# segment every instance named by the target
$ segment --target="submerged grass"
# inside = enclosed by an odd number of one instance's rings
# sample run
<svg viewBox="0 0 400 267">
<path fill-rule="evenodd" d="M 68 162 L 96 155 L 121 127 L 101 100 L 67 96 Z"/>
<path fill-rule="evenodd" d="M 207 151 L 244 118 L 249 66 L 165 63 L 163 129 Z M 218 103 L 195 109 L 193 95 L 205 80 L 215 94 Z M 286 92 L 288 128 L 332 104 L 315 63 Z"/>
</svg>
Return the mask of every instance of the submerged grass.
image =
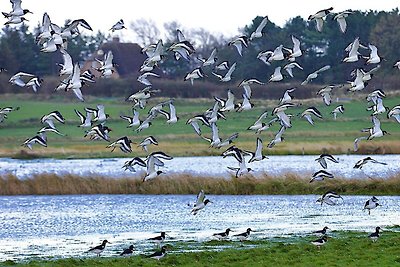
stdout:
<svg viewBox="0 0 400 267">
<path fill-rule="evenodd" d="M 380 239 L 376 242 L 367 239 L 368 234 L 360 232 L 332 232 L 326 244 L 319 250 L 309 242 L 316 237 L 291 237 L 284 239 L 265 239 L 257 241 L 249 241 L 242 244 L 235 242 L 222 242 L 219 249 L 211 251 L 207 249 L 207 243 L 202 244 L 204 252 L 191 252 L 181 253 L 182 249 L 179 244 L 169 247 L 167 255 L 159 261 L 147 258 L 141 254 L 127 258 L 114 257 L 106 258 L 71 258 L 58 260 L 38 261 L 32 261 L 25 263 L 4 262 L 2 266 L 22 266 L 43 267 L 50 266 L 54 267 L 65 266 L 107 266 L 111 267 L 130 266 L 243 266 L 397 266 L 400 262 L 400 257 L 397 252 L 400 242 L 399 233 L 387 229 L 382 233 Z M 226 249 L 226 243 L 231 243 L 230 248 Z"/>
<path fill-rule="evenodd" d="M 80 194 L 197 194 L 201 188 L 208 194 L 225 195 L 286 195 L 309 194 L 322 194 L 329 190 L 335 191 L 340 194 L 355 195 L 364 195 L 368 194 L 379 195 L 397 195 L 400 190 L 400 175 L 382 179 L 349 179 L 337 178 L 324 181 L 309 183 L 309 179 L 292 174 L 288 174 L 277 177 L 265 175 L 255 177 L 250 175 L 242 178 L 228 178 L 200 177 L 185 175 L 166 176 L 142 183 L 141 179 L 133 178 L 82 177 L 73 175 L 66 175 L 60 176 L 52 174 L 41 174 L 25 179 L 20 179 L 13 175 L 7 175 L 0 177 L 0 195 L 57 195 Z"/>
</svg>

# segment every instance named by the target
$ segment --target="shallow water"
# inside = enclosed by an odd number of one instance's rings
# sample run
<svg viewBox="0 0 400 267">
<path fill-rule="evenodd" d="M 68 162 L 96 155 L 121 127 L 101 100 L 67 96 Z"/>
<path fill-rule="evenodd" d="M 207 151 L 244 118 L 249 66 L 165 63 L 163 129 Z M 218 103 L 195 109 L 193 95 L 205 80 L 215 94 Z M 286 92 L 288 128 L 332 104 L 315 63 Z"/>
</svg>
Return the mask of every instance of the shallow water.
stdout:
<svg viewBox="0 0 400 267">
<path fill-rule="evenodd" d="M 33 258 L 86 257 L 88 248 L 100 244 L 104 238 L 111 242 L 102 255 L 113 256 L 133 243 L 138 253 L 147 252 L 154 249 L 154 245 L 146 239 L 158 235 L 160 231 L 166 231 L 169 236 L 168 243 L 183 241 L 194 244 L 210 240 L 213 233 L 224 231 L 228 227 L 235 231 L 233 234 L 243 232 L 249 227 L 256 231 L 252 236 L 253 240 L 283 236 L 298 235 L 306 235 L 327 226 L 334 230 L 356 230 L 372 232 L 377 225 L 382 227 L 400 224 L 399 210 L 400 196 L 378 196 L 381 206 L 371 211 L 371 215 L 362 210 L 364 203 L 372 196 L 345 196 L 342 204 L 335 206 L 322 206 L 314 201 L 320 196 L 312 195 L 284 196 L 233 196 L 211 195 L 207 196 L 212 202 L 196 216 L 191 215 L 188 203 L 195 201 L 196 195 L 75 195 L 71 196 L 16 196 L 0 197 L 0 261 L 9 260 L 19 261 Z M 308 241 L 311 237 L 302 237 Z"/>
<path fill-rule="evenodd" d="M 83 176 L 94 175 L 100 175 L 110 177 L 142 177 L 145 170 L 141 167 L 136 168 L 138 172 L 132 173 L 122 169 L 124 162 L 132 158 L 89 159 L 79 159 L 67 160 L 49 159 L 21 160 L 6 158 L 0 160 L 0 175 L 12 173 L 21 178 L 29 177 L 34 174 L 46 173 L 59 174 L 74 174 Z M 366 157 L 366 155 L 338 155 L 334 157 L 339 158 L 339 163 L 328 162 L 328 171 L 337 177 L 352 178 L 366 178 L 370 177 L 379 178 L 386 178 L 400 173 L 400 155 L 372 155 L 371 157 L 379 161 L 387 163 L 386 165 L 368 163 L 362 170 L 352 168 L 357 161 Z M 221 177 L 229 177 L 235 174 L 226 167 L 238 167 L 237 161 L 232 157 L 223 158 L 221 157 L 177 157 L 172 160 L 165 162 L 165 166 L 159 169 L 168 174 L 185 174 Z M 254 170 L 251 172 L 255 175 L 266 173 L 273 176 L 289 173 L 294 173 L 309 176 L 322 168 L 315 160 L 318 156 L 269 156 L 269 159 L 247 165 Z"/>
</svg>

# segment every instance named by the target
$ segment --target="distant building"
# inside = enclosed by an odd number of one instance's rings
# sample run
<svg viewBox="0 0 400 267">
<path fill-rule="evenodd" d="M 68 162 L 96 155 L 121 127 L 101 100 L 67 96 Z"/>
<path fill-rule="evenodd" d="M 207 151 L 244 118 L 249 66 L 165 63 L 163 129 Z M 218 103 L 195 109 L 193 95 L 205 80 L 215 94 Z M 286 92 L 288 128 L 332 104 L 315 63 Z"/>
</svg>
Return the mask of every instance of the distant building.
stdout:
<svg viewBox="0 0 400 267">
<path fill-rule="evenodd" d="M 138 44 L 134 43 L 121 43 L 118 37 L 114 37 L 112 41 L 102 44 L 98 50 L 85 62 L 82 69 L 90 69 L 97 78 L 101 74 L 92 68 L 92 63 L 96 59 L 103 60 L 104 56 L 107 52 L 111 50 L 113 54 L 114 58 L 113 62 L 117 64 L 115 67 L 115 73 L 110 77 L 115 78 L 122 78 L 130 76 L 138 76 L 140 67 L 146 58 L 146 55 L 141 53 L 141 48 Z"/>
</svg>

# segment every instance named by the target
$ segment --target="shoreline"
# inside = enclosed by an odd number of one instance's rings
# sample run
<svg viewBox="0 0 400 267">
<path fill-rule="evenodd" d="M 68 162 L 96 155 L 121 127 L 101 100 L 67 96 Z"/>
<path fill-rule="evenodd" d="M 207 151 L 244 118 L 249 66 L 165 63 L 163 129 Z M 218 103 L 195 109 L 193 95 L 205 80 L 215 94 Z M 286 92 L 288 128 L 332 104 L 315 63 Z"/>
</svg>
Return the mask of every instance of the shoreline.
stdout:
<svg viewBox="0 0 400 267">
<path fill-rule="evenodd" d="M 155 266 L 203 266 L 311 266 L 331 266 L 337 264 L 341 266 L 350 266 L 355 264 L 359 266 L 393 266 L 400 261 L 400 257 L 397 256 L 396 249 L 400 244 L 399 229 L 397 225 L 384 229 L 376 243 L 368 238 L 369 233 L 358 231 L 336 231 L 328 232 L 328 242 L 319 249 L 310 242 L 319 238 L 312 234 L 299 236 L 281 237 L 270 238 L 257 240 L 251 238 L 247 241 L 241 242 L 237 240 L 227 241 L 221 241 L 191 242 L 176 242 L 172 244 L 167 242 L 167 255 L 159 261 L 147 258 L 155 250 L 137 251 L 130 257 L 120 257 L 121 248 L 106 247 L 109 251 L 112 250 L 115 256 L 107 257 L 86 256 L 82 257 L 57 259 L 35 259 L 22 262 L 15 262 L 11 260 L 1 262 L 0 266 L 39 266 L 43 267 L 50 266 L 54 267 L 61 266 Z M 343 252 L 337 254 L 338 249 Z"/>
</svg>

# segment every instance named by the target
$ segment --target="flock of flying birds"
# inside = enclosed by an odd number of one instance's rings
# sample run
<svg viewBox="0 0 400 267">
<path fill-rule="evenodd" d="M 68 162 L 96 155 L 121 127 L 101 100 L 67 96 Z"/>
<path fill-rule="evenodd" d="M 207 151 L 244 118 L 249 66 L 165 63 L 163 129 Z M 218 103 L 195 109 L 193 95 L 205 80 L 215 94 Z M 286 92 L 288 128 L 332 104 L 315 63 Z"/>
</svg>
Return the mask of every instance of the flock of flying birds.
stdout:
<svg viewBox="0 0 400 267">
<path fill-rule="evenodd" d="M 302 56 L 301 40 L 294 36 L 290 36 L 294 47 L 289 48 L 280 45 L 273 50 L 261 51 L 256 58 L 269 66 L 277 65 L 267 81 L 263 82 L 255 78 L 244 79 L 237 86 L 243 88 L 242 101 L 236 101 L 233 91 L 227 89 L 227 98 L 214 97 L 215 102 L 210 108 L 187 120 L 186 124 L 190 125 L 197 136 L 209 144 L 210 148 L 218 149 L 223 148 L 222 157 L 235 157 L 238 167 L 227 167 L 239 177 L 252 171 L 246 164 L 267 159 L 263 152 L 263 142 L 260 137 L 256 137 L 256 147 L 254 151 L 243 150 L 232 144 L 239 136 L 238 132 L 221 139 L 217 123 L 221 120 L 226 120 L 228 112 L 244 112 L 255 107 L 251 101 L 253 84 L 263 85 L 272 82 L 278 82 L 295 75 L 295 71 L 304 71 L 296 59 Z M 217 48 L 214 48 L 209 56 L 205 58 L 196 54 L 196 49 L 178 28 L 176 42 L 166 48 L 161 39 L 156 43 L 145 46 L 141 51 L 148 56 L 140 68 L 140 76 L 136 79 L 146 87 L 128 96 L 125 100 L 132 102 L 132 116 L 119 116 L 129 123 L 127 127 L 136 127 L 134 131 L 139 132 L 149 128 L 156 117 L 160 116 L 165 118 L 167 124 L 175 124 L 179 121 L 173 99 L 158 103 L 150 108 L 143 120 L 138 113 L 147 106 L 150 98 L 157 94 L 158 90 L 152 88 L 151 79 L 161 76 L 151 71 L 156 67 L 162 69 L 162 64 L 167 57 L 173 56 L 174 60 L 198 62 L 198 66 L 184 76 L 184 80 L 193 84 L 196 80 L 214 76 L 222 83 L 229 83 L 238 63 L 219 60 Z M 90 25 L 83 19 L 74 20 L 61 28 L 52 22 L 49 15 L 45 13 L 36 40 L 43 53 L 53 53 L 59 51 L 63 58 L 59 73 L 61 80 L 55 91 L 72 91 L 78 100 L 85 101 L 82 90 L 85 86 L 95 83 L 96 79 L 110 77 L 116 69 L 112 51 L 105 53 L 103 59 L 95 59 L 90 69 L 82 70 L 67 52 L 67 44 L 69 40 L 80 34 L 80 28 L 91 30 Z M 352 43 L 342 49 L 348 54 L 340 61 L 347 64 L 361 61 L 370 69 L 356 68 L 350 74 L 354 79 L 346 84 L 326 85 L 317 92 L 326 106 L 332 105 L 332 94 L 337 90 L 343 88 L 352 93 L 362 92 L 379 69 L 382 62 L 376 46 L 372 44 L 364 45 L 357 36 Z M 84 111 L 74 110 L 81 123 L 77 126 L 87 129 L 83 137 L 93 140 L 107 141 L 107 147 L 113 151 L 118 148 L 125 153 L 132 153 L 132 141 L 126 135 L 111 142 L 110 134 L 111 130 L 106 124 L 109 115 L 105 111 L 105 105 L 99 104 L 96 108 L 86 107 Z M 285 91 L 278 104 L 271 112 L 272 118 L 267 122 L 268 111 L 264 111 L 248 129 L 258 134 L 268 129 L 275 124 L 280 125 L 280 129 L 266 147 L 270 149 L 284 141 L 284 133 L 292 127 L 292 119 L 296 117 L 289 113 L 291 109 L 302 105 L 292 101 L 296 88 L 291 88 Z M 355 138 L 354 151 L 358 150 L 359 142 L 363 140 L 369 141 L 389 134 L 381 128 L 380 117 L 384 115 L 400 123 L 400 104 L 390 109 L 382 104 L 386 94 L 379 88 L 368 94 L 366 101 L 371 104 L 368 109 L 371 113 L 371 127 L 360 130 L 366 135 Z M 165 165 L 164 160 L 172 160 L 171 156 L 161 151 L 151 153 L 144 159 L 137 157 L 125 162 L 123 169 L 135 172 L 137 165 L 146 169 L 146 175 L 142 178 L 144 182 L 158 177 L 162 172 L 159 168 Z M 46 147 L 48 133 L 64 135 L 57 130 L 56 124 L 66 122 L 60 111 L 52 111 L 41 118 L 42 127 L 35 136 L 27 139 L 22 145 L 30 149 L 36 144 Z M 231 40 L 227 45 L 235 48 L 240 57 L 255 39 L 264 37 L 263 30 L 269 19 L 265 16 L 257 29 L 248 36 L 243 35 Z M 32 74 L 19 71 L 9 79 L 9 83 L 22 87 L 30 87 L 37 93 L 44 79 Z M 21 8 L 21 0 L 11 0 L 12 12 L 2 12 L 7 19 L 6 25 L 21 23 L 25 20 L 24 16 L 32 12 Z M 316 160 L 323 169 L 313 174 L 311 182 L 334 178 L 333 174 L 327 171 L 327 161 L 339 163 L 331 154 L 322 154 Z M 328 8 L 309 16 L 309 22 L 315 21 L 317 31 L 323 31 L 323 25 L 326 17 L 331 16 L 333 8 Z M 323 119 L 323 115 L 316 107 L 310 106 L 298 115 L 314 126 L 314 118 Z M 329 191 L 316 200 L 322 204 L 335 205 L 343 198 L 335 192 Z M 299 86 L 305 86 L 330 69 L 331 65 L 321 66 L 311 72 Z M 200 191 L 196 202 L 191 209 L 194 216 L 211 201 L 205 198 L 204 191 Z M 339 30 L 344 33 L 347 27 L 345 19 L 354 12 L 344 11 L 333 16 L 339 25 Z M 159 145 L 155 136 L 148 136 L 138 145 L 148 152 L 149 146 Z M 10 113 L 20 108 L 5 107 L 0 109 L 0 122 L 4 121 Z M 387 164 L 367 157 L 356 163 L 354 168 L 361 168 L 368 163 Z M 374 197 L 365 203 L 364 209 L 369 211 L 379 206 L 378 199 Z M 334 119 L 344 113 L 346 107 L 342 104 L 332 109 L 331 113 Z M 122 19 L 109 29 L 115 31 L 126 28 Z M 322 238 L 314 242 L 318 247 L 326 242 L 326 237 Z M 106 239 L 95 251 L 102 251 L 108 241 Z M 92 74 L 93 69 L 100 73 L 99 77 Z M 400 69 L 400 61 L 393 66 Z M 207 130 L 211 132 L 210 138 L 205 134 Z M 253 231 L 249 228 L 246 237 Z M 230 229 L 223 233 L 228 236 Z M 212 75 L 206 75 L 206 71 L 210 71 Z M 161 250 L 165 255 L 165 246 Z"/>
</svg>

